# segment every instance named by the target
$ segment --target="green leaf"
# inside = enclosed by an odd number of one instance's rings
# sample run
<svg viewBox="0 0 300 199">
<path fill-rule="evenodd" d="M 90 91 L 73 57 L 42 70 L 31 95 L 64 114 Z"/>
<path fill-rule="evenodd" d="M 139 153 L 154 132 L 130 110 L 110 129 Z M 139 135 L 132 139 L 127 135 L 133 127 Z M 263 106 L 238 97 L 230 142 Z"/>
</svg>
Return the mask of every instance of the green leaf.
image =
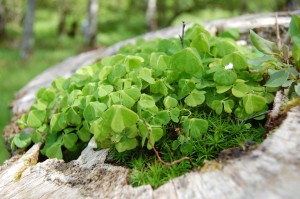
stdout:
<svg viewBox="0 0 300 199">
<path fill-rule="evenodd" d="M 154 84 L 155 82 L 154 78 L 152 76 L 152 70 L 148 68 L 142 68 L 139 72 L 139 73 L 138 77 L 142 79 L 150 84 Z"/>
<path fill-rule="evenodd" d="M 180 111 L 180 109 L 176 107 L 174 109 L 173 107 L 170 111 L 170 116 L 172 121 L 176 123 L 180 122 L 179 121 Z"/>
<path fill-rule="evenodd" d="M 57 143 L 54 144 L 48 148 L 46 152 L 46 156 L 49 158 L 52 158 L 63 159 L 62 151 L 61 148 L 61 144 Z"/>
<path fill-rule="evenodd" d="M 50 122 L 50 131 L 53 133 L 55 133 L 64 129 L 67 127 L 68 122 L 66 118 L 65 114 L 61 113 L 55 113 L 57 114 L 53 114 L 51 119 Z"/>
<path fill-rule="evenodd" d="M 138 123 L 138 128 L 141 134 L 142 138 L 142 147 L 143 147 L 148 136 L 148 131 L 147 126 L 142 122 L 144 121 L 139 120 Z"/>
<path fill-rule="evenodd" d="M 102 84 L 98 86 L 97 91 L 97 97 L 100 98 L 104 97 L 110 94 L 113 90 L 113 86 L 109 85 L 102 85 Z"/>
<path fill-rule="evenodd" d="M 99 80 L 103 81 L 107 79 L 108 75 L 112 72 L 113 68 L 112 66 L 104 66 L 99 74 Z"/>
<path fill-rule="evenodd" d="M 126 106 L 127 108 L 131 108 L 136 103 L 139 98 L 141 94 L 139 89 L 135 87 L 133 87 L 126 89 L 111 93 L 110 96 L 111 101 L 112 99 L 113 104 L 120 104 Z"/>
<path fill-rule="evenodd" d="M 67 111 L 66 115 L 67 119 L 70 124 L 75 124 L 73 125 L 79 126 L 81 123 L 81 118 L 77 112 L 75 111 L 73 107 L 72 107 Z"/>
<path fill-rule="evenodd" d="M 236 40 L 240 37 L 240 33 L 239 29 L 231 28 L 232 29 L 228 29 L 221 33 L 219 36 L 223 38 L 231 38 L 235 40 Z"/>
<path fill-rule="evenodd" d="M 188 95 L 189 93 L 195 89 L 195 82 L 189 79 L 180 79 L 178 83 L 179 85 L 179 87 L 178 98 L 181 99 Z"/>
<path fill-rule="evenodd" d="M 205 101 L 205 95 L 203 95 L 207 92 L 203 91 L 199 91 L 195 89 L 196 90 L 194 90 L 186 97 L 184 101 L 187 105 L 191 107 L 195 107 L 201 104 Z"/>
<path fill-rule="evenodd" d="M 256 48 L 261 52 L 265 54 L 271 55 L 274 54 L 278 54 L 280 52 L 277 46 L 274 42 L 269 41 L 261 37 L 254 32 L 255 31 L 250 30 L 250 38 L 253 45 Z"/>
<path fill-rule="evenodd" d="M 83 116 L 85 120 L 90 121 L 92 121 L 100 117 L 104 112 L 107 108 L 107 106 L 103 103 L 101 103 L 97 101 L 95 102 L 90 102 L 86 107 L 83 112 Z"/>
<path fill-rule="evenodd" d="M 296 15 L 292 15 L 292 17 L 289 27 L 289 32 L 292 39 L 294 39 L 296 37 L 300 39 L 300 17 Z"/>
<path fill-rule="evenodd" d="M 155 142 L 159 141 L 162 137 L 164 133 L 162 128 L 160 127 L 151 127 L 150 140 L 150 141 L 154 147 L 155 143 Z M 147 147 L 149 150 L 153 148 L 151 146 L 148 142 Z"/>
<path fill-rule="evenodd" d="M 29 112 L 27 120 L 27 124 L 29 127 L 36 128 L 40 127 L 45 119 L 46 115 L 46 110 L 33 110 Z"/>
<path fill-rule="evenodd" d="M 221 114 L 223 110 L 223 106 L 222 101 L 218 100 L 213 100 L 211 105 L 212 109 L 216 111 L 217 114 Z"/>
<path fill-rule="evenodd" d="M 234 101 L 232 100 L 225 100 L 223 103 L 224 107 L 224 111 L 227 113 L 231 113 L 234 106 Z"/>
<path fill-rule="evenodd" d="M 236 97 L 240 98 L 246 96 L 250 91 L 249 85 L 248 87 L 246 84 L 242 83 L 238 83 L 234 85 L 232 89 L 232 94 Z"/>
<path fill-rule="evenodd" d="M 127 127 L 129 127 L 137 123 L 139 117 L 138 116 L 136 113 L 122 105 L 114 105 L 104 112 L 103 117 L 103 122 L 110 126 L 113 131 L 117 132 L 121 132 Z"/>
<path fill-rule="evenodd" d="M 91 125 L 91 129 L 90 129 L 93 134 L 94 134 L 96 141 L 101 142 L 102 142 L 109 138 L 110 135 L 113 131 L 110 126 L 110 124 L 109 122 L 105 122 L 101 119 L 100 119 L 93 121 Z"/>
<path fill-rule="evenodd" d="M 295 91 L 298 96 L 300 96 L 300 83 L 297 83 L 294 88 L 295 88 Z"/>
<path fill-rule="evenodd" d="M 150 66 L 154 69 L 152 70 L 159 71 L 163 71 L 167 69 L 170 64 L 170 60 L 171 60 L 170 56 L 165 55 L 162 53 L 153 52 L 152 54 L 151 52 L 150 59 Z"/>
<path fill-rule="evenodd" d="M 270 79 L 266 82 L 265 86 L 272 87 L 279 87 L 283 85 L 287 80 L 289 76 L 289 74 L 287 70 L 283 69 L 281 70 L 280 70 L 270 75 Z"/>
<path fill-rule="evenodd" d="M 70 149 L 74 147 L 78 139 L 77 135 L 74 133 L 71 133 L 63 135 L 63 145 L 68 149 Z"/>
<path fill-rule="evenodd" d="M 235 83 L 237 79 L 237 75 L 234 71 L 230 70 L 225 70 L 226 69 L 222 70 L 219 70 L 215 72 L 213 78 L 216 83 L 223 86 L 227 86 L 231 85 Z"/>
<path fill-rule="evenodd" d="M 90 132 L 87 128 L 83 127 L 81 127 L 79 131 L 76 132 L 80 140 L 82 140 L 84 142 L 88 142 L 90 140 L 91 136 L 92 136 Z"/>
<path fill-rule="evenodd" d="M 229 54 L 225 56 L 222 60 L 222 65 L 226 66 L 227 65 L 231 63 L 232 63 L 235 70 L 246 70 L 248 68 L 248 64 L 244 56 L 237 52 L 235 52 L 230 54 Z"/>
<path fill-rule="evenodd" d="M 192 47 L 197 49 L 197 51 L 201 53 L 201 52 L 208 53 L 210 51 L 210 47 L 208 38 L 206 34 L 202 33 L 201 32 L 198 36 L 193 39 L 190 45 Z"/>
<path fill-rule="evenodd" d="M 217 92 L 217 93 L 221 94 L 219 93 L 224 93 L 232 88 L 232 85 L 226 86 L 222 86 L 221 84 L 220 86 L 216 86 Z"/>
<path fill-rule="evenodd" d="M 203 74 L 204 72 L 204 68 L 200 57 L 196 50 L 192 48 L 186 48 L 181 51 L 177 53 L 172 56 L 171 65 L 174 70 L 181 72 L 185 72 L 189 74 L 194 75 L 197 73 Z"/>
<path fill-rule="evenodd" d="M 144 109 L 150 108 L 150 109 L 154 107 L 155 105 L 155 101 L 152 96 L 146 94 L 142 94 L 138 103 L 139 103 L 140 106 Z"/>
<path fill-rule="evenodd" d="M 170 119 L 170 117 L 168 111 L 164 110 L 165 111 L 161 111 L 157 113 L 155 118 L 154 119 L 154 123 L 157 125 L 167 125 L 169 123 Z"/>
<path fill-rule="evenodd" d="M 31 135 L 29 134 L 23 133 L 19 133 L 21 134 L 16 134 L 14 137 L 12 142 L 19 148 L 24 148 L 28 147 L 31 143 Z"/>
<path fill-rule="evenodd" d="M 294 38 L 294 39 L 293 41 L 294 45 L 292 53 L 293 57 L 295 60 L 298 67 L 300 66 L 300 38 Z"/>
<path fill-rule="evenodd" d="M 249 94 L 247 96 L 243 97 L 243 104 L 245 108 L 246 113 L 250 115 L 256 112 L 262 111 L 265 107 L 266 106 L 266 102 L 265 98 L 262 97 L 257 95 Z"/>
<path fill-rule="evenodd" d="M 190 136 L 194 138 L 200 138 L 203 133 L 207 132 L 208 128 L 208 122 L 206 120 L 195 118 L 191 118 L 193 119 L 188 119 L 184 121 L 183 126 L 184 133 L 188 136 Z"/>
<path fill-rule="evenodd" d="M 215 44 L 214 44 L 212 49 L 211 52 L 215 57 L 218 57 L 222 58 L 227 55 L 236 51 L 237 51 L 237 48 L 234 43 L 225 39 L 221 38 L 214 38 L 216 39 Z"/>
<path fill-rule="evenodd" d="M 124 152 L 124 151 L 133 149 L 137 147 L 138 143 L 136 139 L 134 138 L 122 138 L 115 146 L 118 152 Z"/>
<path fill-rule="evenodd" d="M 128 72 L 133 70 L 134 69 L 139 67 L 144 61 L 144 59 L 143 58 L 138 56 L 128 55 L 127 57 L 126 55 L 125 62 L 126 71 Z"/>
<path fill-rule="evenodd" d="M 178 104 L 178 102 L 175 98 L 168 96 L 166 97 L 165 97 L 163 102 L 165 107 L 167 108 L 165 109 L 168 109 L 176 107 Z"/>
<path fill-rule="evenodd" d="M 180 141 L 178 140 L 176 140 L 172 142 L 172 150 L 176 150 L 179 146 L 180 145 Z"/>
<path fill-rule="evenodd" d="M 163 80 L 159 80 L 157 81 L 153 84 L 150 85 L 150 91 L 153 93 L 160 93 L 164 95 L 164 96 L 168 95 L 168 89 Z"/>
<path fill-rule="evenodd" d="M 193 146 L 189 143 L 184 143 L 180 146 L 180 150 L 183 154 L 187 154 L 193 151 Z"/>
<path fill-rule="evenodd" d="M 42 141 L 42 137 L 40 132 L 36 131 L 34 131 L 31 135 L 31 139 L 34 143 L 38 143 Z"/>
</svg>

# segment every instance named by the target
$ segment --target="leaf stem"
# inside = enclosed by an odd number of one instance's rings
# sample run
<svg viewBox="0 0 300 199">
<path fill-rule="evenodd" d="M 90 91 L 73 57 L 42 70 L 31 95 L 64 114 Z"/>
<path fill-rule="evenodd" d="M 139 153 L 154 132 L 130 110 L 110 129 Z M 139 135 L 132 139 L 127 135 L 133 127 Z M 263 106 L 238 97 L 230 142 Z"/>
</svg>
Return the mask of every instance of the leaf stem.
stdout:
<svg viewBox="0 0 300 199">
<path fill-rule="evenodd" d="M 185 29 L 185 25 L 186 25 L 184 21 L 182 21 L 182 35 L 179 35 L 181 41 L 182 49 L 184 49 L 184 43 Z"/>
<path fill-rule="evenodd" d="M 267 114 L 272 111 L 269 110 L 264 112 L 263 112 L 259 114 L 252 116 L 243 120 L 242 119 L 238 119 L 238 124 L 242 123 L 248 120 L 253 119 L 260 116 Z"/>
<path fill-rule="evenodd" d="M 191 158 L 187 157 L 183 157 L 179 159 L 172 162 L 166 162 L 160 157 L 159 153 L 156 149 L 152 143 L 150 139 L 151 129 L 150 125 L 146 122 L 144 118 L 143 119 L 144 124 L 147 126 L 148 135 L 147 137 L 149 145 L 151 146 L 156 155 L 158 159 L 158 161 L 167 166 L 170 167 L 181 162 L 185 160 L 188 160 L 192 168 L 194 167 Z"/>
</svg>

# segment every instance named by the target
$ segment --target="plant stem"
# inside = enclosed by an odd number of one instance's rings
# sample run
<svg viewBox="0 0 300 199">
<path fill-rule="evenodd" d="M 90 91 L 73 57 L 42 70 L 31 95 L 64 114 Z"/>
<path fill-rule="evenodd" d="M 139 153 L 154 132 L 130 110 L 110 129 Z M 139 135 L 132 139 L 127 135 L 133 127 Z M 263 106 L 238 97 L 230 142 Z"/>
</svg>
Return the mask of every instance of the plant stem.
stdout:
<svg viewBox="0 0 300 199">
<path fill-rule="evenodd" d="M 182 35 L 181 36 L 179 35 L 181 41 L 182 49 L 184 49 L 184 38 L 185 34 L 184 36 L 185 32 L 185 25 L 186 25 L 184 21 L 182 23 Z"/>
<path fill-rule="evenodd" d="M 158 152 L 152 143 L 150 139 L 151 129 L 149 128 L 151 128 L 149 124 L 144 120 L 146 119 L 143 119 L 144 124 L 147 126 L 148 136 L 147 135 L 148 142 L 152 148 L 156 155 L 158 159 L 158 161 L 167 166 L 170 167 L 181 162 L 185 160 L 188 160 L 189 161 L 192 168 L 194 167 L 191 158 L 187 157 L 183 157 L 179 159 L 172 162 L 165 162 L 160 156 Z"/>
</svg>

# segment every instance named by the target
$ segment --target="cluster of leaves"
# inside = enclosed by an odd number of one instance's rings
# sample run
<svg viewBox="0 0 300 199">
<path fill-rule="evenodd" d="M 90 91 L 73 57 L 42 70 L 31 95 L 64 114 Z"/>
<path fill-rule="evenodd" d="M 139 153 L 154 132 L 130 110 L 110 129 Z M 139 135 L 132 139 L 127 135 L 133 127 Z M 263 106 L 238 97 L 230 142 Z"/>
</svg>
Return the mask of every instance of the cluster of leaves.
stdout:
<svg viewBox="0 0 300 199">
<path fill-rule="evenodd" d="M 291 97 L 300 97 L 300 78 L 299 74 L 300 66 L 300 20 L 299 16 L 295 15 L 292 17 L 289 29 L 290 36 L 293 43 L 292 56 L 290 53 L 289 46 L 285 45 L 277 44 L 273 42 L 266 40 L 262 38 L 257 35 L 252 31 L 250 33 L 251 40 L 253 44 L 263 55 L 249 61 L 253 65 L 253 69 L 261 71 L 261 73 L 268 74 L 269 78 L 265 85 L 266 87 L 273 88 L 277 88 L 281 87 L 290 89 Z"/>
<path fill-rule="evenodd" d="M 41 88 L 36 95 L 37 100 L 33 105 L 29 113 L 22 116 L 19 123 L 22 128 L 34 128 L 33 132 L 29 134 L 22 133 L 13 137 L 11 144 L 12 148 L 25 148 L 31 144 L 46 140 L 41 153 L 49 158 L 65 158 L 74 154 L 78 154 L 90 139 L 94 136 L 100 147 L 105 148 L 112 146 L 119 152 L 131 150 L 138 147 L 152 149 L 160 143 L 166 137 L 172 137 L 171 150 L 179 151 L 184 155 L 189 153 L 194 149 L 189 142 L 190 139 L 202 139 L 209 129 L 209 120 L 197 116 L 199 112 L 213 110 L 217 114 L 228 114 L 240 119 L 244 119 L 268 110 L 268 106 L 273 100 L 273 94 L 280 86 L 284 86 L 297 71 L 292 70 L 289 63 L 282 63 L 278 58 L 280 52 L 273 43 L 265 40 L 251 31 L 251 39 L 255 47 L 260 51 L 270 56 L 258 65 L 259 58 L 250 60 L 254 55 L 246 48 L 238 46 L 230 36 L 235 35 L 229 32 L 221 37 L 213 37 L 201 25 L 196 25 L 187 31 L 184 40 L 184 49 L 178 39 L 154 40 L 150 42 L 138 41 L 136 45 L 127 46 L 120 50 L 119 54 L 103 59 L 99 63 L 79 69 L 76 73 L 67 79 L 59 78 L 55 80 L 50 88 Z M 273 72 L 279 67 L 283 67 L 290 74 L 281 85 L 276 78 L 279 72 Z M 264 65 L 272 77 L 267 81 L 266 87 L 262 85 L 264 81 Z M 296 56 L 300 48 L 294 47 L 295 60 L 298 64 L 300 58 Z M 297 41 L 299 35 L 291 31 L 293 41 Z M 295 32 L 300 31 L 294 23 Z M 294 22 L 299 19 L 294 17 Z"/>
</svg>

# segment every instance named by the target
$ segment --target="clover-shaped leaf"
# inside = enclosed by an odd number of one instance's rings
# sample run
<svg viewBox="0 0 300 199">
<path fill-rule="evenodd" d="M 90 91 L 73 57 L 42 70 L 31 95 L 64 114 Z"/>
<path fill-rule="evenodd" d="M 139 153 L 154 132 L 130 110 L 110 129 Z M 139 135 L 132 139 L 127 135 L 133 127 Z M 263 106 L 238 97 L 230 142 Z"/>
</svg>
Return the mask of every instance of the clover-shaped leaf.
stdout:
<svg viewBox="0 0 300 199">
<path fill-rule="evenodd" d="M 130 127 L 135 124 L 137 123 L 139 117 L 138 116 L 136 113 L 122 105 L 113 105 L 103 113 L 103 122 L 111 127 L 112 130 L 116 132 L 122 132 L 126 127 Z"/>
</svg>

